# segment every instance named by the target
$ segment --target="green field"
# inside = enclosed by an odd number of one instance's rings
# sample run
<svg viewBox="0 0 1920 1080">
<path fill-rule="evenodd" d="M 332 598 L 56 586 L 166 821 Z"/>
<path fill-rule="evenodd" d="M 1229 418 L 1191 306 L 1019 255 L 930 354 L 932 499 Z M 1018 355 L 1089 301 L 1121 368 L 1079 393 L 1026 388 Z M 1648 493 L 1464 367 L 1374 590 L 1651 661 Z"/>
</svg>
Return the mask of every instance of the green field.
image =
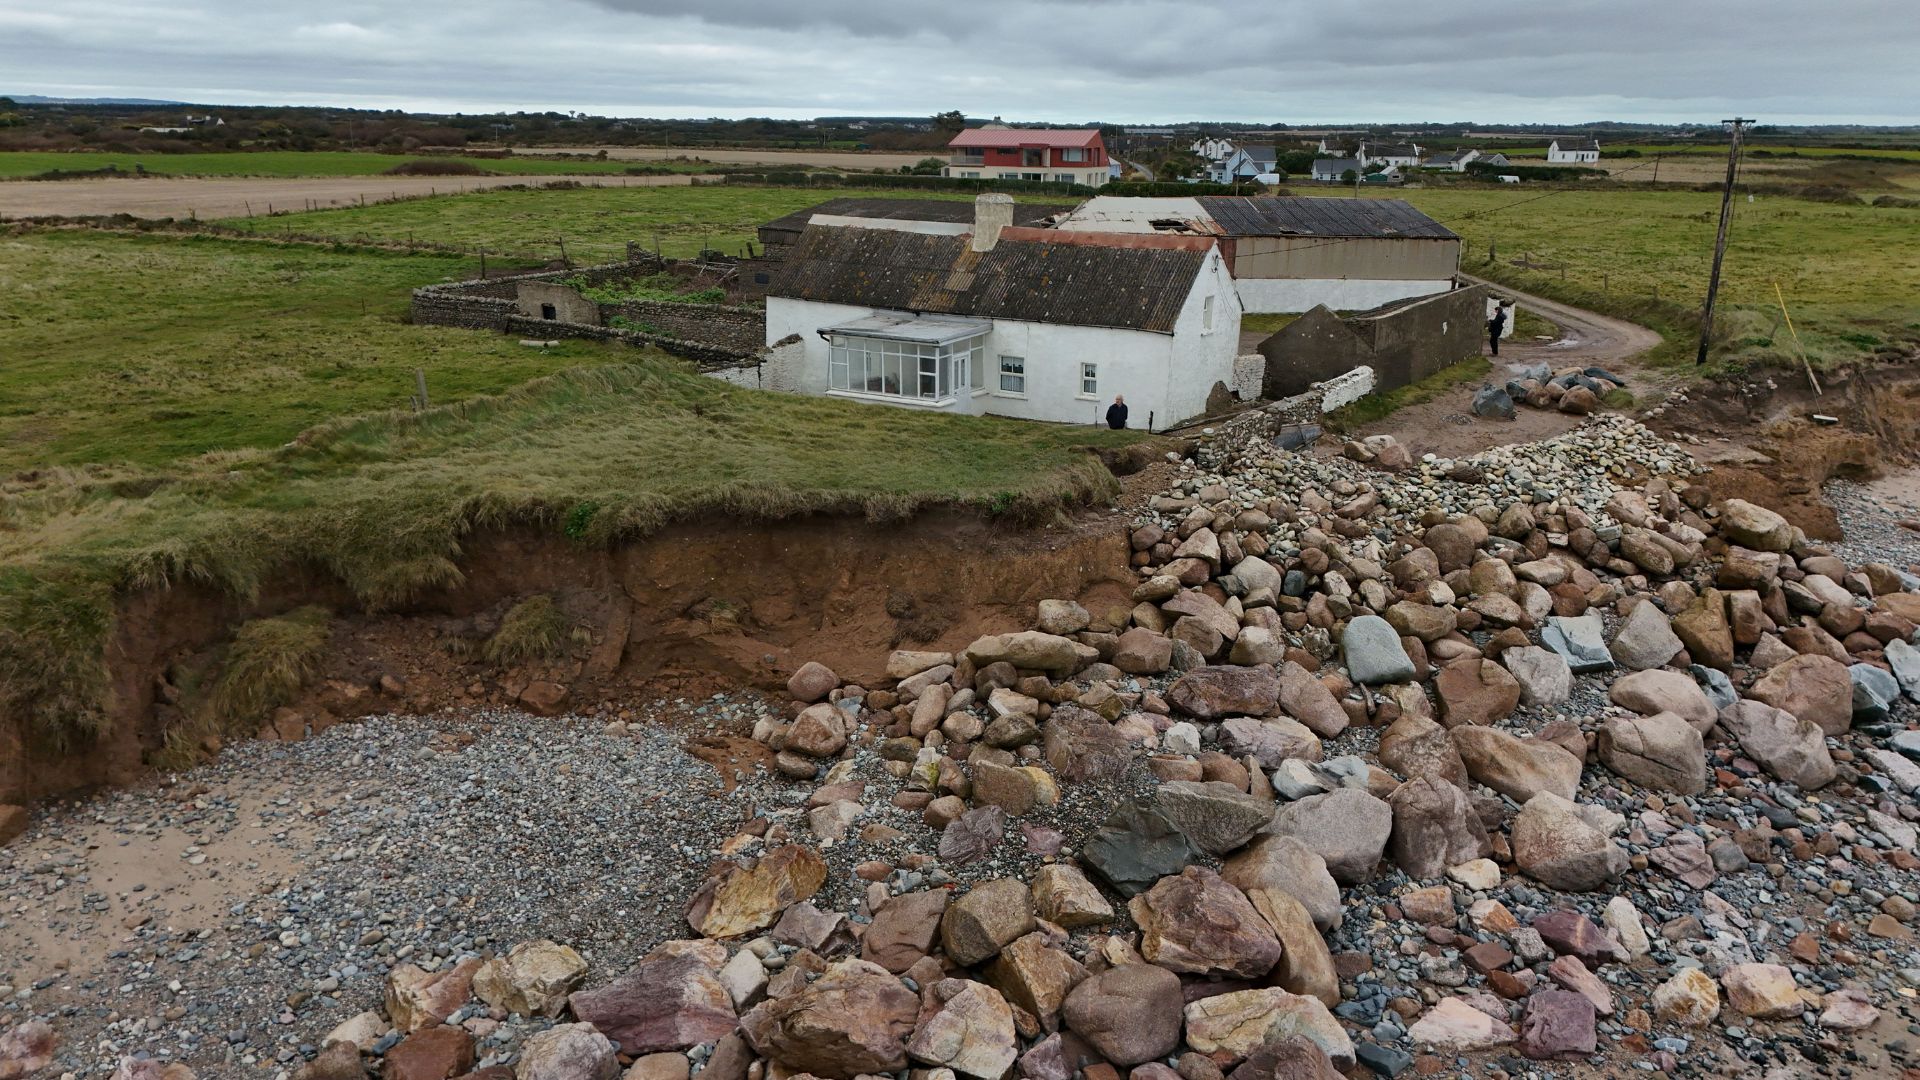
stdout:
<svg viewBox="0 0 1920 1080">
<path fill-rule="evenodd" d="M 692 187 L 589 188 L 533 191 L 486 191 L 453 197 L 404 200 L 368 206 L 275 215 L 265 219 L 235 218 L 222 223 L 236 227 L 345 239 L 405 242 L 412 238 L 474 250 L 480 247 L 553 259 L 558 253 L 558 239 L 564 238 L 569 256 L 582 263 L 623 258 L 625 242 L 633 239 L 670 257 L 690 257 L 706 246 L 736 255 L 756 239 L 755 229 L 769 220 L 845 195 L 971 200 L 972 193 L 864 189 L 820 189 L 734 185 L 700 185 Z M 1020 201 L 1050 201 L 1049 197 L 1021 195 Z"/>
<path fill-rule="evenodd" d="M 1684 338 L 1686 320 L 1665 309 L 1676 305 L 1696 312 L 1706 292 L 1719 205 L 1717 193 L 1657 190 L 1544 191 L 1528 186 L 1519 190 L 1407 189 L 1393 193 L 1450 226 L 1464 238 L 1462 269 L 1540 294 L 1643 321 Z M 1814 364 L 1828 366 L 1864 357 L 1885 343 L 1920 337 L 1920 211 L 1764 196 L 1736 202 L 1721 292 L 1721 324 L 1727 338 L 1722 355 L 1728 363 L 1798 365 L 1773 294 L 1778 282 Z M 1512 265 L 1521 258 L 1549 268 L 1530 270 Z M 1487 263 L 1489 244 L 1497 246 L 1498 262 Z"/>
<path fill-rule="evenodd" d="M 503 337 L 404 324 L 411 288 L 471 273 L 471 261 L 439 256 L 343 252 L 242 241 L 56 231 L 0 237 L 0 351 L 0 474 L 41 466 L 107 462 L 155 464 L 210 450 L 279 445 L 309 426 L 346 415 L 400 406 L 410 401 L 415 367 L 426 369 L 430 398 L 447 401 L 502 390 L 569 365 L 631 356 L 576 342 L 542 352 Z"/>
<path fill-rule="evenodd" d="M 680 172 L 706 172 L 710 166 L 668 162 L 634 162 L 562 159 L 549 156 L 522 156 L 503 158 L 442 157 L 343 151 L 281 151 L 150 154 L 91 151 L 68 152 L 0 151 L 0 179 L 29 177 L 56 170 L 71 172 L 91 171 L 111 167 L 131 173 L 139 165 L 152 174 L 176 176 L 233 177 L 312 177 L 380 175 L 409 162 L 434 162 L 470 165 L 490 174 L 538 176 L 620 174 L 641 166 Z"/>
<path fill-rule="evenodd" d="M 1777 157 L 1851 157 L 1920 162 L 1920 149 L 1886 148 L 1859 149 L 1855 148 L 1777 145 L 1747 142 L 1745 152 L 1749 155 L 1769 155 Z M 1639 144 L 1612 144 L 1602 142 L 1602 156 L 1631 152 L 1650 157 L 1656 155 L 1700 155 L 1725 159 L 1727 152 L 1726 144 L 1700 143 Z M 1495 144 L 1494 148 L 1510 156 L 1544 157 L 1547 151 L 1546 145 L 1509 148 Z"/>
</svg>

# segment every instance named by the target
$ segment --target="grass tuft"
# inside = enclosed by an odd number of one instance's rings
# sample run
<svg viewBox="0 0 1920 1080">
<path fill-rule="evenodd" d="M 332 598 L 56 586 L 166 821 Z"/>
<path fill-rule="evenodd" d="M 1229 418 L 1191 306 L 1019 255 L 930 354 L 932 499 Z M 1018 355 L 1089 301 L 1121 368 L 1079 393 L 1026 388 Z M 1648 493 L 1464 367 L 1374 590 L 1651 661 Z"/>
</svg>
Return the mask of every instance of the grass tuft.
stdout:
<svg viewBox="0 0 1920 1080">
<path fill-rule="evenodd" d="M 255 730 L 276 709 L 292 701 L 317 670 L 329 638 L 331 613 L 324 608 L 310 605 L 281 616 L 251 620 L 240 628 L 229 648 L 221 674 L 210 689 L 203 709 L 212 729 L 227 735 Z"/>
<path fill-rule="evenodd" d="M 509 610 L 495 633 L 486 642 L 482 655 L 490 663 L 504 667 L 532 661 L 554 659 L 565 649 L 573 628 L 572 624 L 558 609 L 549 596 L 542 594 L 524 599 Z"/>
<path fill-rule="evenodd" d="M 1491 362 L 1483 357 L 1471 357 L 1441 370 L 1423 380 L 1379 394 L 1371 394 L 1325 415 L 1330 430 L 1348 431 L 1378 422 L 1402 408 L 1426 402 L 1459 385 L 1481 381 L 1491 370 Z"/>
</svg>

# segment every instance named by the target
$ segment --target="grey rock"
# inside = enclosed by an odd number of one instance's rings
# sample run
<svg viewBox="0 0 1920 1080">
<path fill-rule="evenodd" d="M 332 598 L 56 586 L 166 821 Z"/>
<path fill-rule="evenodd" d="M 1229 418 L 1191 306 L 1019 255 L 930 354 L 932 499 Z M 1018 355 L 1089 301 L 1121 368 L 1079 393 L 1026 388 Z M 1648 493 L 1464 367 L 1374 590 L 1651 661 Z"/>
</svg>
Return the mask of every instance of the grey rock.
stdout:
<svg viewBox="0 0 1920 1080">
<path fill-rule="evenodd" d="M 1920 648 L 1902 639 L 1896 639 L 1886 645 L 1884 654 L 1901 689 L 1911 700 L 1920 701 Z"/>
<path fill-rule="evenodd" d="M 1699 664 L 1690 664 L 1688 670 L 1706 694 L 1710 703 L 1718 710 L 1723 710 L 1739 701 L 1739 696 L 1725 672 Z"/>
<path fill-rule="evenodd" d="M 1668 617 L 1651 602 L 1642 602 L 1621 623 L 1610 646 L 1610 653 L 1620 666 L 1635 671 L 1662 667 L 1682 650 L 1682 642 L 1672 630 Z"/>
<path fill-rule="evenodd" d="M 1856 663 L 1848 667 L 1852 688 L 1852 714 L 1857 719 L 1877 720 L 1886 718 L 1894 702 L 1901 695 L 1902 687 L 1896 675 L 1868 663 Z M 1889 655 L 1893 644 L 1906 644 L 1897 640 L 1889 645 Z"/>
<path fill-rule="evenodd" d="M 1197 782 L 1174 781 L 1160 785 L 1155 794 L 1155 803 L 1158 810 L 1200 848 L 1211 854 L 1220 855 L 1242 847 L 1251 837 L 1273 819 L 1274 805 L 1222 781 Z"/>
<path fill-rule="evenodd" d="M 1406 681 L 1414 677 L 1415 668 L 1400 641 L 1398 633 L 1385 619 L 1375 615 L 1362 615 L 1350 620 L 1340 638 L 1348 672 L 1355 682 L 1370 685 Z"/>
<path fill-rule="evenodd" d="M 1277 835 L 1293 837 L 1321 855 L 1334 879 L 1348 885 L 1368 881 L 1381 858 L 1394 825 L 1393 809 L 1385 802 L 1361 790 L 1343 788 L 1324 795 L 1314 796 L 1285 805 L 1275 816 L 1269 831 Z"/>
<path fill-rule="evenodd" d="M 1082 856 L 1089 868 L 1124 896 L 1135 896 L 1152 887 L 1161 877 L 1178 873 L 1182 868 L 1200 860 L 1203 854 L 1173 822 L 1149 804 L 1135 803 L 1118 808 L 1083 845 Z"/>
<path fill-rule="evenodd" d="M 1608 670 L 1614 666 L 1614 659 L 1604 638 L 1604 624 L 1596 611 L 1577 617 L 1551 616 L 1541 634 L 1541 642 L 1564 659 L 1576 675 Z"/>
</svg>

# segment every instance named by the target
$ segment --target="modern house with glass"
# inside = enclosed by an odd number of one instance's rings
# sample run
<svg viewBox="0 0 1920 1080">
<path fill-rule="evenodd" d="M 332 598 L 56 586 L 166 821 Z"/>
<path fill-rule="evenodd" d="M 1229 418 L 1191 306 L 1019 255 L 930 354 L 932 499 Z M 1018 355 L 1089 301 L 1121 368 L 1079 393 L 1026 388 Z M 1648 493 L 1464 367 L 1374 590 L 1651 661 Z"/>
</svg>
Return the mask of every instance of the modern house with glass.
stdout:
<svg viewBox="0 0 1920 1080">
<path fill-rule="evenodd" d="M 786 253 L 767 290 L 766 311 L 769 374 L 762 384 L 894 406 L 1065 422 L 1096 423 L 1116 394 L 1127 398 L 1134 427 L 1164 428 L 1202 413 L 1215 383 L 1231 384 L 1242 310 L 1230 275 L 1213 238 L 1064 232 L 1012 225 L 1013 203 L 1006 195 L 982 195 L 973 222 L 814 221 Z"/>
</svg>

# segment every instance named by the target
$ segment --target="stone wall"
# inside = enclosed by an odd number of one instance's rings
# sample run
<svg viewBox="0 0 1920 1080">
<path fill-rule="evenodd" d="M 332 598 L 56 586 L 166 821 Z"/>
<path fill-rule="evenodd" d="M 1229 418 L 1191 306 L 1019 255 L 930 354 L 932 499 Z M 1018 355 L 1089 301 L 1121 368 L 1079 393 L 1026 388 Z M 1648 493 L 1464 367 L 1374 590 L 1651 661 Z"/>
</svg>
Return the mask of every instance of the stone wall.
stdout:
<svg viewBox="0 0 1920 1080">
<path fill-rule="evenodd" d="M 638 346 L 653 346 L 706 367 L 733 367 L 756 356 L 764 345 L 764 311 L 754 308 L 638 300 L 596 305 L 565 281 L 597 286 L 660 272 L 669 266 L 665 261 L 629 245 L 631 261 L 564 271 L 550 271 L 421 287 L 412 294 L 411 314 L 413 323 L 486 330 L 545 340 L 565 338 L 619 341 Z M 614 315 L 650 329 L 636 330 L 605 325 Z M 554 304 L 555 320 L 540 318 L 543 303 Z"/>
<path fill-rule="evenodd" d="M 1305 392 L 1310 387 L 1362 365 L 1375 370 L 1375 391 L 1389 390 L 1418 381 L 1479 352 L 1484 326 L 1485 287 L 1473 286 L 1397 304 L 1343 318 L 1322 306 L 1311 310 L 1261 343 L 1258 351 L 1267 359 L 1263 397 L 1278 399 Z"/>
</svg>

